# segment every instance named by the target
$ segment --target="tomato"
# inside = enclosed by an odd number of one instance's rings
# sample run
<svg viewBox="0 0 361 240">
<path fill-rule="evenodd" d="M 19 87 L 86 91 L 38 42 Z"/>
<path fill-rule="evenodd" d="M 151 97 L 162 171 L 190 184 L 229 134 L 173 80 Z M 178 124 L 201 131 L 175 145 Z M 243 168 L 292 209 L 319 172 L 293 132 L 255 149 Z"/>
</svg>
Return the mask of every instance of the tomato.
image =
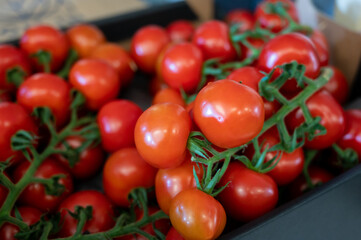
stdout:
<svg viewBox="0 0 361 240">
<path fill-rule="evenodd" d="M 190 22 L 186 20 L 178 20 L 172 22 L 167 26 L 166 30 L 170 38 L 173 42 L 186 42 L 190 41 L 192 37 L 194 32 L 194 28 L 191 22 Z"/>
<path fill-rule="evenodd" d="M 170 41 L 169 37 L 166 31 L 162 27 L 155 25 L 149 25 L 139 29 L 135 34 L 132 39 L 130 52 L 132 57 L 140 69 L 145 72 L 150 74 L 155 72 L 156 61 L 158 56 L 162 50 Z"/>
<path fill-rule="evenodd" d="M 334 143 L 341 138 L 345 128 L 345 122 L 343 110 L 339 103 L 326 91 L 322 91 L 315 93 L 312 97 L 307 100 L 306 104 L 312 116 L 315 117 L 319 116 L 321 119 L 320 124 L 326 128 L 327 132 L 325 135 L 321 135 L 316 137 L 311 141 L 306 140 L 305 146 L 309 148 L 316 149 L 323 149 L 329 147 Z M 293 132 L 296 127 L 300 125 L 305 121 L 302 110 L 299 108 L 289 114 L 286 118 L 286 123 L 288 128 Z"/>
<path fill-rule="evenodd" d="M 85 96 L 86 100 L 86 104 L 88 108 L 92 110 L 96 110 L 100 109 L 103 105 L 112 100 L 116 98 L 120 90 L 121 82 L 118 74 L 116 70 L 110 65 L 103 60 L 93 59 L 84 59 L 75 63 L 71 69 L 69 77 L 69 80 L 72 86 L 79 91 Z"/>
<path fill-rule="evenodd" d="M 275 67 L 282 64 L 289 63 L 296 60 L 299 64 L 303 64 L 306 68 L 305 72 L 305 76 L 314 79 L 318 77 L 320 72 L 320 64 L 318 56 L 313 44 L 310 39 L 303 35 L 299 33 L 290 33 L 288 34 L 280 35 L 272 39 L 266 43 L 261 52 L 258 61 L 258 66 L 262 71 L 269 72 Z M 283 91 L 288 92 L 295 92 L 301 89 L 297 87 L 297 83 L 295 79 L 292 79 L 287 81 L 285 85 L 282 88 Z M 276 70 L 275 75 L 277 75 L 281 72 Z"/>
<path fill-rule="evenodd" d="M 248 86 L 227 79 L 210 83 L 201 90 L 196 97 L 193 110 L 195 122 L 209 141 L 221 148 L 230 148 L 240 146 L 248 142 L 258 135 L 263 126 L 264 118 L 264 109 L 262 99 L 258 93 Z"/>
<path fill-rule="evenodd" d="M 163 59 L 165 54 L 168 50 L 169 49 L 175 45 L 179 44 L 177 43 L 171 42 L 169 43 L 163 47 L 156 60 L 155 71 L 155 76 L 159 78 L 164 82 L 164 80 L 162 74 L 162 65 Z"/>
<path fill-rule="evenodd" d="M 19 212 L 23 222 L 27 224 L 29 226 L 34 224 L 39 221 L 42 215 L 42 212 L 35 208 L 24 206 L 22 206 L 17 208 Z M 15 235 L 19 232 L 19 228 L 18 227 L 14 225 L 9 223 L 5 223 L 0 229 L 0 239 L 5 240 L 16 240 Z M 15 213 L 11 214 L 14 215 L 14 214 Z"/>
<path fill-rule="evenodd" d="M 141 157 L 135 148 L 124 148 L 112 154 L 107 160 L 104 167 L 103 172 L 103 186 L 105 193 L 113 203 L 120 206 L 125 207 L 129 206 L 128 196 L 131 190 L 138 187 L 143 187 L 148 188 L 154 186 L 155 177 L 157 170 L 145 162 Z"/>
<path fill-rule="evenodd" d="M 179 105 L 183 107 L 185 107 L 185 103 L 179 91 L 169 88 L 165 88 L 160 90 L 159 90 L 154 97 L 152 103 L 153 105 L 161 103 L 171 102 Z"/>
<path fill-rule="evenodd" d="M 185 190 L 178 194 L 171 202 L 169 213 L 170 219 L 173 226 L 185 239 L 193 240 L 202 239 L 216 239 L 222 232 L 226 223 L 226 214 L 222 205 L 211 196 L 195 188 Z"/>
<path fill-rule="evenodd" d="M 325 36 L 321 31 L 317 30 L 313 30 L 313 32 L 310 37 L 310 38 L 314 44 L 320 60 L 320 65 L 321 67 L 326 66 L 328 65 L 329 59 L 329 46 L 327 40 Z"/>
<path fill-rule="evenodd" d="M 15 90 L 15 86 L 14 85 L 7 82 L 8 81 L 7 76 L 7 71 L 8 71 L 15 68 L 19 68 L 24 72 L 26 76 L 30 75 L 32 70 L 31 67 L 29 60 L 26 55 L 22 50 L 10 45 L 7 45 L 3 44 L 5 45 L 0 45 L 0 57 L 1 55 L 0 62 L 0 89 L 5 90 Z"/>
<path fill-rule="evenodd" d="M 256 20 L 253 14 L 249 11 L 242 9 L 235 9 L 229 12 L 228 12 L 225 18 L 225 21 L 228 25 L 239 24 L 239 31 L 242 32 L 253 29 Z"/>
<path fill-rule="evenodd" d="M 16 151 L 12 150 L 11 145 L 11 138 L 17 131 L 22 130 L 29 131 L 36 135 L 38 130 L 33 120 L 30 116 L 22 106 L 15 103 L 5 102 L 0 103 L 0 153 L 0 161 L 3 162 L 9 158 L 9 157 L 13 157 L 11 161 L 13 164 L 18 162 L 24 159 L 23 155 L 20 151 Z"/>
<path fill-rule="evenodd" d="M 174 227 L 171 227 L 166 236 L 166 240 L 184 240 L 184 239 L 177 231 Z"/>
<path fill-rule="evenodd" d="M 97 117 L 97 121 L 100 131 L 102 141 L 102 145 L 105 150 L 109 152 L 113 152 L 125 147 L 134 147 L 134 130 L 136 122 L 142 113 L 142 109 L 134 103 L 128 100 L 114 100 L 104 105 L 100 110 Z"/>
<path fill-rule="evenodd" d="M 294 21 L 298 22 L 298 15 L 297 10 L 294 4 L 291 0 L 267 0 L 265 1 L 264 1 L 258 5 L 255 11 L 255 16 L 258 22 L 262 28 L 266 28 L 276 33 L 281 31 L 283 29 L 288 26 L 288 21 L 285 19 L 276 14 L 268 13 L 266 11 L 266 4 L 271 3 L 283 2 L 283 7 L 285 8 L 287 12 Z"/>
<path fill-rule="evenodd" d="M 74 235 L 76 231 L 78 220 L 74 218 L 70 215 L 68 211 L 74 212 L 77 205 L 86 208 L 84 207 L 91 206 L 92 208 L 92 218 L 86 222 L 81 232 L 86 232 L 93 233 L 102 232 L 112 228 L 115 223 L 114 220 L 115 216 L 113 206 L 106 196 L 100 192 L 93 190 L 83 190 L 70 195 L 60 204 L 59 209 L 61 216 L 62 227 L 58 233 L 59 237 L 68 237 Z"/>
<path fill-rule="evenodd" d="M 54 175 L 64 174 L 66 178 L 61 178 L 59 181 L 60 184 L 64 185 L 64 190 L 60 196 L 48 195 L 45 191 L 45 187 L 40 183 L 32 183 L 26 187 L 19 197 L 19 202 L 26 205 L 37 208 L 42 211 L 54 211 L 58 206 L 73 190 L 73 183 L 71 175 L 69 171 L 60 163 L 54 159 L 48 158 L 40 165 L 35 173 L 34 177 L 44 179 L 50 178 Z M 15 169 L 13 174 L 13 178 L 16 183 L 22 178 L 28 169 L 30 165 L 30 161 L 24 161 Z"/>
<path fill-rule="evenodd" d="M 106 39 L 104 35 L 99 28 L 98 29 L 95 25 L 87 24 L 79 24 L 72 27 L 67 31 L 66 35 L 72 47 L 73 48 L 74 48 L 81 58 L 89 57 L 94 49 L 101 44 L 106 42 Z"/>
<path fill-rule="evenodd" d="M 257 218 L 272 210 L 276 206 L 278 199 L 278 190 L 277 185 L 273 179 L 267 175 L 253 171 L 247 168 L 241 162 L 231 162 L 228 167 L 219 184 L 220 187 L 225 185 L 229 182 L 228 186 L 218 195 L 218 199 L 224 207 L 228 215 L 235 219 L 243 222 L 247 222 Z"/>
<path fill-rule="evenodd" d="M 41 50 L 49 52 L 51 56 L 50 66 L 52 71 L 58 70 L 62 65 L 67 56 L 69 49 L 69 44 L 67 39 L 65 35 L 60 31 L 50 26 L 44 25 L 40 25 L 29 28 L 25 32 L 21 37 L 20 44 L 21 48 L 29 55 L 34 54 Z M 33 62 L 38 69 L 44 70 L 40 63 L 33 58 Z"/>
<path fill-rule="evenodd" d="M 199 47 L 203 53 L 206 60 L 212 58 L 218 58 L 224 62 L 233 60 L 236 56 L 236 52 L 232 45 L 229 35 L 229 28 L 226 23 L 216 20 L 211 20 L 201 24 L 196 30 L 194 34 L 192 39 L 193 43 Z"/>
<path fill-rule="evenodd" d="M 77 163 L 72 167 L 70 165 L 68 160 L 64 157 L 60 155 L 56 155 L 57 160 L 58 160 L 64 164 L 75 178 L 80 179 L 85 179 L 90 177 L 96 174 L 100 169 L 105 158 L 105 155 L 101 147 L 102 146 L 89 146 L 84 149 L 79 155 L 79 159 Z M 68 136 L 65 140 L 68 145 L 73 148 L 78 148 L 82 145 L 85 140 L 79 136 Z M 63 144 L 59 145 L 60 150 L 65 148 Z"/>
<path fill-rule="evenodd" d="M 107 62 L 111 65 L 117 70 L 122 83 L 122 85 L 129 85 L 134 76 L 134 72 L 138 69 L 135 63 L 128 53 L 121 46 L 117 44 L 110 43 L 106 43 L 100 45 L 91 53 L 90 58 L 101 59 Z"/>
<path fill-rule="evenodd" d="M 17 99 L 20 105 L 24 106 L 30 113 L 37 107 L 48 107 L 52 112 L 55 118 L 57 127 L 62 126 L 69 120 L 71 99 L 70 92 L 70 86 L 66 81 L 59 77 L 53 74 L 43 73 L 39 73 L 33 75 L 24 81 L 19 87 L 17 94 Z"/>
<path fill-rule="evenodd" d="M 327 91 L 341 104 L 345 103 L 348 97 L 349 88 L 348 83 L 345 76 L 344 75 L 339 69 L 333 66 L 329 66 L 333 71 L 333 75 L 322 89 L 326 90 Z"/>
<path fill-rule="evenodd" d="M 161 104 L 153 105 L 144 112 L 137 121 L 134 133 L 135 135 L 135 142 L 137 149 L 146 162 L 155 167 L 160 168 L 170 168 L 178 166 L 182 163 L 185 157 L 187 142 L 191 126 L 191 120 L 186 110 L 177 104 L 171 103 L 163 103 Z"/>
</svg>

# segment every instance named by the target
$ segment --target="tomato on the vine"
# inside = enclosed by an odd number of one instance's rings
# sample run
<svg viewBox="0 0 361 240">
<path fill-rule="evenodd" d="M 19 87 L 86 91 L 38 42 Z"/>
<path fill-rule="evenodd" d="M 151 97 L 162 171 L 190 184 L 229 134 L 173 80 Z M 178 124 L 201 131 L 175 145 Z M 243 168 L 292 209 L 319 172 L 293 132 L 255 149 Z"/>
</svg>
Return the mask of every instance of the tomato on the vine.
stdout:
<svg viewBox="0 0 361 240">
<path fill-rule="evenodd" d="M 256 20 L 253 14 L 249 11 L 242 9 L 235 9 L 229 12 L 228 12 L 225 18 L 225 21 L 228 25 L 239 24 L 239 31 L 242 32 L 253 29 L 253 28 L 255 24 Z"/>
<path fill-rule="evenodd" d="M 316 51 L 318 54 L 320 61 L 320 65 L 321 67 L 326 66 L 328 65 L 329 59 L 329 46 L 327 40 L 325 36 L 321 31 L 317 30 L 313 30 L 312 34 L 311 34 L 310 38 L 314 44 Z"/>
<path fill-rule="evenodd" d="M 334 66 L 328 66 L 332 69 L 333 73 L 332 77 L 329 80 L 323 87 L 322 89 L 326 90 L 327 91 L 341 104 L 345 103 L 348 97 L 349 89 L 349 87 L 346 78 L 342 72 L 337 68 Z"/>
<path fill-rule="evenodd" d="M 170 23 L 166 28 L 166 30 L 170 38 L 173 42 L 186 42 L 190 41 L 192 37 L 194 32 L 194 28 L 191 22 L 190 22 L 186 20 L 178 20 Z"/>
<path fill-rule="evenodd" d="M 161 103 L 171 102 L 179 105 L 183 107 L 185 107 L 185 103 L 181 95 L 177 90 L 170 88 L 166 88 L 159 90 L 155 95 L 152 102 L 153 105 Z"/>
</svg>

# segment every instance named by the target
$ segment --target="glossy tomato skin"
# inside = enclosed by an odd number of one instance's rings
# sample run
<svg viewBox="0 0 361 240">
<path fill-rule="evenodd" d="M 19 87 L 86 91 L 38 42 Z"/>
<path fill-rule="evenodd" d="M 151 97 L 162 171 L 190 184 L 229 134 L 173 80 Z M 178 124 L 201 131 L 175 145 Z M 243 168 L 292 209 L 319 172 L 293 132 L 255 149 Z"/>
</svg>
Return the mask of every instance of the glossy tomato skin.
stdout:
<svg viewBox="0 0 361 240">
<path fill-rule="evenodd" d="M 171 88 L 165 88 L 160 90 L 155 94 L 155 95 L 153 99 L 152 104 L 153 105 L 161 103 L 171 102 L 179 105 L 186 108 L 185 103 L 179 91 L 175 90 Z"/>
<path fill-rule="evenodd" d="M 139 68 L 143 71 L 150 74 L 155 72 L 155 68 L 156 62 L 158 56 L 162 50 L 170 41 L 170 39 L 167 33 L 162 27 L 155 25 L 149 25 L 139 29 L 135 34 L 132 39 L 130 52 L 132 57 L 136 63 Z"/>
<path fill-rule="evenodd" d="M 71 45 L 79 55 L 82 58 L 89 57 L 96 47 L 100 45 L 106 41 L 106 39 L 103 33 L 95 25 L 87 24 L 79 24 L 72 27 L 67 31 L 66 35 Z"/>
<path fill-rule="evenodd" d="M 235 59 L 236 55 L 235 49 L 233 47 L 229 37 L 229 28 L 226 23 L 216 20 L 211 20 L 201 24 L 196 30 L 193 36 L 192 42 L 200 48 L 204 55 L 205 60 L 212 58 L 218 58 L 225 62 Z"/>
<path fill-rule="evenodd" d="M 170 168 L 179 166 L 185 158 L 187 142 L 191 127 L 191 120 L 186 110 L 177 104 L 171 103 L 163 103 L 161 104 L 153 105 L 144 112 L 137 121 L 134 133 L 135 135 L 135 143 L 140 155 L 151 165 L 158 168 Z"/>
<path fill-rule="evenodd" d="M 177 231 L 174 227 L 171 227 L 166 236 L 166 240 L 184 240 L 184 239 Z"/>
<path fill-rule="evenodd" d="M 100 192 L 93 190 L 84 190 L 72 194 L 67 197 L 60 205 L 58 210 L 61 215 L 61 220 L 63 224 L 58 235 L 60 237 L 66 237 L 74 235 L 76 231 L 78 221 L 69 214 L 68 211 L 74 212 L 77 205 L 85 208 L 88 206 L 92 206 L 92 218 L 86 222 L 82 231 L 84 232 L 95 233 L 105 231 L 113 227 L 114 223 L 114 218 L 115 216 L 112 203 L 107 199 L 105 195 Z"/>
<path fill-rule="evenodd" d="M 247 222 L 257 218 L 272 210 L 276 206 L 278 199 L 278 190 L 277 185 L 273 179 L 267 175 L 255 172 L 255 171 L 248 169 L 240 162 L 231 162 L 226 172 L 221 179 L 218 186 L 223 186 L 229 182 L 228 186 L 218 195 L 218 199 L 224 207 L 228 215 L 235 219 L 243 222 Z"/>
<path fill-rule="evenodd" d="M 21 105 L 14 103 L 4 102 L 0 104 L 0 153 L 0 161 L 2 162 L 6 160 L 10 157 L 13 157 L 11 161 L 13 164 L 18 163 L 24 158 L 23 154 L 19 151 L 13 151 L 11 147 L 11 138 L 16 132 L 20 130 L 24 130 L 29 131 L 36 135 L 38 131 L 36 124 L 27 112 Z"/>
<path fill-rule="evenodd" d="M 226 223 L 226 214 L 222 205 L 215 199 L 211 196 L 195 188 L 185 190 L 178 194 L 171 202 L 169 214 L 172 225 L 185 239 L 193 240 L 208 239 L 216 239 L 222 232 Z"/>
<path fill-rule="evenodd" d="M 143 111 L 139 106 L 132 102 L 128 100 L 116 100 L 109 102 L 102 107 L 98 113 L 97 120 L 98 125 L 100 130 L 102 145 L 105 150 L 109 152 L 113 152 L 126 147 L 131 147 L 135 146 L 134 139 L 134 131 L 135 125 L 138 119 Z"/>
<path fill-rule="evenodd" d="M 249 11 L 242 9 L 235 9 L 229 12 L 228 12 L 225 18 L 225 21 L 228 25 L 239 24 L 239 31 L 242 32 L 253 29 L 256 20 L 253 14 Z"/>
<path fill-rule="evenodd" d="M 346 78 L 342 72 L 337 68 L 334 66 L 328 66 L 332 69 L 333 73 L 332 77 L 330 79 L 322 89 L 326 90 L 327 91 L 341 104 L 345 103 L 348 97 L 349 89 L 349 87 Z"/>
<path fill-rule="evenodd" d="M 310 37 L 310 38 L 314 44 L 320 60 L 320 66 L 323 67 L 328 65 L 329 61 L 329 46 L 327 40 L 325 36 L 321 31 L 317 30 L 313 30 L 313 32 Z"/>
<path fill-rule="evenodd" d="M 305 146 L 308 148 L 317 149 L 323 149 L 329 147 L 341 138 L 345 128 L 345 122 L 343 110 L 339 103 L 326 91 L 321 91 L 316 93 L 307 100 L 306 104 L 310 112 L 313 117 L 319 116 L 321 119 L 320 124 L 326 128 L 327 132 L 325 135 L 316 136 L 312 141 L 306 140 Z M 304 122 L 304 117 L 301 109 L 297 109 L 290 113 L 286 118 L 286 123 L 288 128 L 293 132 L 295 128 Z"/>
<path fill-rule="evenodd" d="M 172 42 L 186 42 L 190 41 L 193 35 L 195 29 L 191 22 L 190 22 L 186 20 L 179 20 L 171 22 L 167 27 L 166 30 Z"/>
<path fill-rule="evenodd" d="M 37 25 L 39 26 L 32 27 L 26 30 L 22 36 L 20 42 L 20 46 L 29 56 L 36 53 L 40 50 L 46 51 L 51 54 L 51 63 L 50 61 L 51 70 L 54 71 L 58 70 L 62 65 L 67 56 L 69 49 L 69 43 L 65 35 L 60 31 L 50 26 L 44 25 Z M 43 69 L 39 63 L 35 59 L 32 61 L 38 69 Z"/>
<path fill-rule="evenodd" d="M 33 75 L 24 81 L 19 87 L 17 94 L 17 99 L 19 103 L 27 109 L 30 113 L 37 107 L 48 107 L 52 112 L 54 116 L 58 127 L 62 126 L 68 121 L 70 113 L 70 105 L 71 101 L 70 90 L 70 85 L 66 81 L 59 77 L 53 74 L 43 73 L 39 73 Z"/>
<path fill-rule="evenodd" d="M 264 119 L 264 112 L 263 101 L 259 94 L 249 87 L 231 80 L 226 79 L 210 83 L 201 90 L 196 97 L 193 110 L 195 122 L 209 141 L 221 148 L 230 148 L 243 145 L 253 139 L 262 130 Z"/>
<path fill-rule="evenodd" d="M 86 104 L 88 108 L 92 110 L 96 110 L 100 109 L 103 105 L 112 100 L 116 98 L 120 90 L 121 84 L 117 71 L 110 65 L 103 60 L 95 59 L 84 59 L 75 63 L 71 69 L 69 76 L 69 80 L 72 86 L 79 91 L 85 96 L 86 100 Z"/>
<path fill-rule="evenodd" d="M 61 178 L 58 182 L 66 187 L 60 196 L 47 195 L 45 191 L 45 187 L 40 183 L 33 183 L 27 186 L 22 193 L 19 198 L 19 202 L 26 205 L 33 207 L 45 212 L 51 212 L 55 210 L 58 206 L 73 190 L 73 181 L 70 172 L 60 163 L 54 159 L 48 158 L 41 164 L 35 173 L 35 177 L 44 179 L 49 178 L 54 175 L 63 174 L 65 175 L 65 178 Z M 26 172 L 30 165 L 29 161 L 24 161 L 14 170 L 13 177 L 14 181 L 17 182 L 21 179 Z"/>
<path fill-rule="evenodd" d="M 128 196 L 131 190 L 138 187 L 143 187 L 148 188 L 154 186 L 154 183 L 157 170 L 145 162 L 141 157 L 135 148 L 124 148 L 112 154 L 107 160 L 104 167 L 103 172 L 103 186 L 105 193 L 110 200 L 117 205 L 123 207 L 128 207 L 129 205 Z"/>
</svg>

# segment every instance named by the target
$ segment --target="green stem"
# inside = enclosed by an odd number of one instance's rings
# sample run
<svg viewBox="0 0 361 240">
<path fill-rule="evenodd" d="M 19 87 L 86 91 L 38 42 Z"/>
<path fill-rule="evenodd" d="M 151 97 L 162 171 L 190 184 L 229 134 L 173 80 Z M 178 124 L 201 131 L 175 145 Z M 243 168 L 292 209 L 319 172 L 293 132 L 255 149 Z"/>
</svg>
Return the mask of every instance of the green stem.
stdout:
<svg viewBox="0 0 361 240">
<path fill-rule="evenodd" d="M 0 176 L 0 183 L 4 186 L 10 191 L 12 191 L 14 189 L 15 185 L 4 173 L 1 173 Z"/>
<path fill-rule="evenodd" d="M 64 65 L 63 69 L 57 73 L 58 76 L 65 79 L 68 77 L 70 70 L 72 66 L 78 58 L 78 54 L 77 53 L 74 49 L 70 49 L 69 52 L 68 56 Z"/>
<path fill-rule="evenodd" d="M 305 178 L 307 185 L 307 189 L 312 189 L 316 186 L 313 183 L 308 171 L 309 166 L 312 161 L 318 152 L 317 150 L 307 150 L 309 151 L 305 152 L 305 160 L 303 170 L 303 174 Z"/>
<path fill-rule="evenodd" d="M 8 216 L 5 216 L 5 221 L 9 223 L 13 224 L 19 227 L 21 231 L 25 231 L 25 230 L 29 229 L 29 227 L 26 223 L 19 219 L 11 216 L 10 215 L 6 215 Z"/>
</svg>

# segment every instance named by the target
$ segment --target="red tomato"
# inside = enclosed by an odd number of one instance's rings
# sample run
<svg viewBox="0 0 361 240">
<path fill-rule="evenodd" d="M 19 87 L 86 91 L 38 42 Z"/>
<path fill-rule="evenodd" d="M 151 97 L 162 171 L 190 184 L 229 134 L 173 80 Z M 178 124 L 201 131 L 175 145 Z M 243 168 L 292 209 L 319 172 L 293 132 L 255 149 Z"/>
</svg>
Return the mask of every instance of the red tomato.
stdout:
<svg viewBox="0 0 361 240">
<path fill-rule="evenodd" d="M 0 45 L 0 57 L 1 55 L 0 62 L 0 89 L 5 90 L 14 90 L 15 86 L 14 85 L 7 82 L 7 71 L 17 67 L 21 69 L 25 74 L 27 76 L 31 74 L 31 66 L 29 60 L 26 55 L 23 51 L 13 46 L 3 44 L 5 45 Z"/>
<path fill-rule="evenodd" d="M 173 226 L 185 239 L 193 240 L 200 239 L 216 239 L 222 232 L 226 223 L 226 215 L 223 206 L 211 196 L 195 188 L 185 190 L 178 194 L 171 202 L 169 213 L 170 219 Z"/>
<path fill-rule="evenodd" d="M 134 103 L 128 100 L 116 100 L 108 103 L 103 106 L 98 113 L 97 121 L 100 131 L 102 141 L 102 145 L 105 150 L 109 152 L 113 152 L 125 147 L 134 147 L 134 130 L 136 122 L 142 113 L 142 109 Z"/>
<path fill-rule="evenodd" d="M 100 192 L 93 190 L 84 190 L 72 194 L 67 197 L 59 206 L 59 211 L 61 214 L 61 222 L 63 223 L 59 233 L 58 234 L 59 237 L 68 237 L 74 235 L 77 227 L 78 221 L 70 215 L 68 211 L 74 212 L 77 205 L 86 208 L 84 207 L 91 206 L 92 208 L 92 218 L 86 222 L 82 230 L 82 232 L 96 233 L 105 231 L 113 227 L 115 215 L 113 209 L 111 202 L 107 199 L 105 195 Z"/>
<path fill-rule="evenodd" d="M 196 30 L 193 37 L 193 43 L 199 47 L 203 53 L 206 60 L 212 58 L 218 58 L 225 62 L 235 59 L 236 55 L 235 49 L 233 47 L 229 37 L 229 28 L 226 23 L 216 20 L 211 20 L 201 24 Z"/>
<path fill-rule="evenodd" d="M 154 105 L 156 104 L 169 102 L 177 104 L 183 107 L 185 107 L 185 103 L 179 91 L 169 88 L 165 88 L 160 90 L 159 90 L 154 97 L 152 103 Z"/>
<path fill-rule="evenodd" d="M 313 30 L 313 32 L 310 38 L 314 44 L 320 60 L 320 65 L 321 67 L 326 66 L 328 65 L 329 59 L 329 46 L 327 40 L 325 36 L 321 31 L 317 30 Z"/>
<path fill-rule="evenodd" d="M 201 90 L 196 97 L 193 110 L 195 122 L 209 141 L 221 148 L 230 148 L 243 145 L 256 137 L 263 127 L 264 117 L 264 112 L 263 101 L 259 94 L 249 87 L 231 80 L 226 79 L 210 83 Z"/>
<path fill-rule="evenodd" d="M 66 81 L 59 77 L 53 74 L 43 73 L 40 73 L 33 75 L 24 81 L 20 86 L 17 93 L 17 99 L 19 103 L 23 106 L 31 113 L 36 107 L 48 107 L 52 112 L 55 118 L 57 126 L 62 126 L 66 123 L 69 118 L 71 98 L 70 93 L 70 86 Z"/>
<path fill-rule="evenodd" d="M 122 83 L 122 85 L 128 85 L 134 77 L 134 72 L 138 69 L 135 63 L 128 53 L 121 46 L 117 44 L 109 43 L 104 43 L 95 48 L 95 50 L 91 53 L 90 57 L 92 58 L 101 59 L 107 62 L 111 65 L 117 70 Z"/>
<path fill-rule="evenodd" d="M 37 134 L 38 130 L 33 120 L 23 107 L 15 103 L 5 102 L 0 103 L 0 153 L 0 163 L 6 160 L 12 156 L 12 163 L 17 163 L 24 158 L 21 151 L 13 151 L 11 147 L 11 138 L 17 131 L 22 130 L 30 131 L 35 135 Z"/>
<path fill-rule="evenodd" d="M 107 41 L 103 33 L 95 25 L 85 24 L 79 24 L 72 27 L 68 30 L 66 34 L 72 47 L 74 48 L 81 58 L 89 57 L 94 49 L 98 46 Z"/>
<path fill-rule="evenodd" d="M 132 39 L 131 44 L 131 48 L 130 52 L 132 57 L 138 66 L 141 70 L 147 73 L 154 73 L 155 71 L 156 61 L 158 56 L 162 50 L 170 41 L 169 37 L 166 31 L 162 27 L 155 25 L 149 25 L 139 29 L 135 34 Z"/>
<path fill-rule="evenodd" d="M 169 48 L 165 53 L 161 63 L 161 74 L 167 84 L 171 87 L 177 89 L 182 89 L 188 92 L 193 91 L 196 89 L 201 79 L 202 70 L 203 62 L 203 56 L 201 50 L 195 45 L 191 43 L 179 43 Z"/>
<path fill-rule="evenodd" d="M 156 60 L 155 73 L 156 77 L 159 77 L 164 83 L 164 80 L 162 74 L 162 64 L 165 53 L 172 47 L 178 43 L 171 42 L 162 48 L 162 49 Z"/>
<path fill-rule="evenodd" d="M 235 219 L 245 222 L 247 222 L 257 218 L 272 210 L 276 206 L 278 199 L 278 190 L 277 185 L 272 178 L 264 174 L 258 173 L 245 167 L 241 162 L 231 162 L 226 172 L 221 179 L 218 186 L 223 186 L 229 182 L 228 186 L 218 195 L 219 200 L 224 207 L 227 213 Z"/>
<path fill-rule="evenodd" d="M 166 240 L 184 240 L 184 239 L 177 231 L 174 227 L 171 227 L 166 236 Z"/>
<path fill-rule="evenodd" d="M 249 11 L 242 9 L 235 9 L 229 12 L 228 12 L 225 18 L 225 21 L 228 25 L 239 24 L 239 31 L 242 32 L 253 29 L 253 28 L 255 24 L 256 20 L 253 14 Z"/>
<path fill-rule="evenodd" d="M 75 63 L 71 69 L 69 76 L 69 80 L 72 86 L 79 91 L 85 96 L 86 100 L 87 107 L 92 110 L 96 110 L 100 109 L 103 105 L 112 100 L 116 98 L 120 90 L 121 84 L 117 71 L 110 65 L 103 60 L 93 59 L 84 59 Z"/>
<path fill-rule="evenodd" d="M 134 133 L 135 135 L 135 143 L 140 155 L 151 165 L 158 168 L 172 168 L 180 165 L 183 161 L 185 157 L 187 142 L 191 126 L 191 120 L 186 110 L 177 104 L 171 103 L 163 103 L 161 104 L 153 105 L 144 112 L 137 121 Z"/>
<path fill-rule="evenodd" d="M 56 158 L 65 165 L 75 178 L 80 179 L 85 179 L 90 177 L 94 175 L 98 172 L 102 165 L 104 161 L 105 155 L 101 147 L 102 146 L 89 146 L 80 153 L 78 162 L 72 167 L 70 165 L 68 160 L 64 157 L 60 155 L 56 155 Z M 70 147 L 74 148 L 78 148 L 82 145 L 85 140 L 79 136 L 69 136 L 65 140 Z M 64 150 L 64 145 L 62 144 L 58 147 Z"/>
<path fill-rule="evenodd" d="M 333 71 L 333 75 L 330 79 L 322 89 L 326 90 L 327 91 L 341 104 L 345 103 L 348 97 L 349 88 L 348 83 L 345 76 L 344 75 L 339 69 L 333 66 L 328 66 L 331 67 Z"/>
<path fill-rule="evenodd" d="M 39 221 L 42 215 L 42 212 L 35 208 L 24 206 L 22 206 L 17 208 L 19 212 L 23 222 L 30 226 L 34 224 Z M 0 229 L 0 239 L 5 240 L 16 240 L 15 235 L 19 232 L 19 228 L 18 227 L 14 225 L 9 223 L 5 223 Z"/>
<path fill-rule="evenodd" d="M 320 124 L 326 128 L 327 132 L 325 135 L 321 135 L 316 137 L 311 141 L 306 140 L 305 146 L 309 148 L 316 149 L 323 149 L 329 147 L 334 143 L 341 138 L 345 128 L 345 122 L 343 110 L 339 103 L 326 91 L 321 91 L 316 93 L 310 98 L 306 102 L 312 116 L 315 117 L 319 116 L 321 119 Z M 302 110 L 299 108 L 289 114 L 286 118 L 286 123 L 288 128 L 293 132 L 296 127 L 300 125 L 305 121 Z"/>
<path fill-rule="evenodd" d="M 258 61 L 258 66 L 262 71 L 269 72 L 276 66 L 291 62 L 296 61 L 300 64 L 302 64 L 306 66 L 305 76 L 314 79 L 319 76 L 320 70 L 320 64 L 319 60 L 318 55 L 313 44 L 310 39 L 303 35 L 299 33 L 290 33 L 288 34 L 280 35 L 272 39 L 266 43 L 261 52 Z M 290 79 L 286 83 L 281 89 L 287 92 L 295 92 L 301 89 L 297 87 L 297 83 L 295 79 Z M 277 76 L 281 71 L 276 71 Z"/>
<path fill-rule="evenodd" d="M 105 193 L 109 198 L 113 202 L 117 205 L 124 207 L 128 207 L 129 205 L 128 196 L 131 190 L 138 187 L 143 187 L 148 188 L 154 186 L 155 177 L 157 170 L 146 163 L 141 157 L 135 148 L 124 148 L 116 152 L 111 155 L 106 162 L 103 171 L 103 186 Z"/>
<path fill-rule="evenodd" d="M 68 54 L 69 49 L 69 45 L 68 41 L 65 36 L 62 32 L 50 26 L 42 25 L 38 25 L 30 28 L 25 31 L 21 38 L 20 43 L 21 48 L 29 55 L 34 54 L 41 50 L 49 52 L 51 55 L 51 63 L 50 61 L 51 70 L 54 71 L 58 70 L 62 65 Z M 38 69 L 43 69 L 39 63 L 35 58 L 33 62 Z"/>
<path fill-rule="evenodd" d="M 173 42 L 186 42 L 190 41 L 192 37 L 194 32 L 194 28 L 191 22 L 190 22 L 186 20 L 178 20 L 172 22 L 167 26 L 166 30 L 170 38 Z"/>
</svg>

